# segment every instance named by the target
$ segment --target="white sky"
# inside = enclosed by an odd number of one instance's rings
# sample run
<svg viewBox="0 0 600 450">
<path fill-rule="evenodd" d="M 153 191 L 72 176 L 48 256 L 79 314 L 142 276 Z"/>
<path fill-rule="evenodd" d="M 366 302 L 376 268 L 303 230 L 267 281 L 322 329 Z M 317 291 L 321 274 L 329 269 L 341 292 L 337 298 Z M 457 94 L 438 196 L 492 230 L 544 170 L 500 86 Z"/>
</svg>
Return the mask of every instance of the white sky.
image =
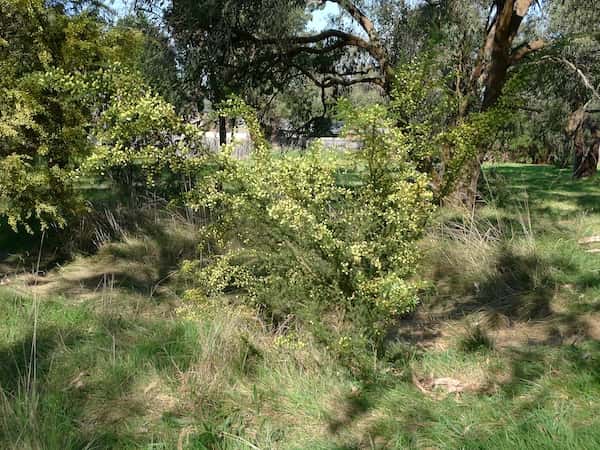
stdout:
<svg viewBox="0 0 600 450">
<path fill-rule="evenodd" d="M 316 11 L 313 16 L 312 20 L 307 24 L 307 30 L 312 31 L 320 31 L 324 29 L 327 25 L 328 21 L 331 16 L 336 16 L 339 14 L 340 10 L 337 4 L 331 2 L 327 2 L 324 9 Z"/>
</svg>

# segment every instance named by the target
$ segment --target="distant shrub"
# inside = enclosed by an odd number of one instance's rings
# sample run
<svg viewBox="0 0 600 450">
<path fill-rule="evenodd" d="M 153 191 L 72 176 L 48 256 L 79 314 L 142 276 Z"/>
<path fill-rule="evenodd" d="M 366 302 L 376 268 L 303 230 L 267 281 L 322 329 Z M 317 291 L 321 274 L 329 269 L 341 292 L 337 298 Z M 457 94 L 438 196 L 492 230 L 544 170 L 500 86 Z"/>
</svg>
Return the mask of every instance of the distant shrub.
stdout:
<svg viewBox="0 0 600 450">
<path fill-rule="evenodd" d="M 351 184 L 344 184 L 343 161 L 315 146 L 299 157 L 273 157 L 261 133 L 253 111 L 239 100 L 230 100 L 223 109 L 228 115 L 244 117 L 256 145 L 250 161 L 238 161 L 229 156 L 226 147 L 212 162 L 216 170 L 203 178 L 189 197 L 191 207 L 208 211 L 212 220 L 204 230 L 205 242 L 202 254 L 210 254 L 201 261 L 189 261 L 183 264 L 182 274 L 196 286 L 187 292 L 190 299 L 206 302 L 224 295 L 240 295 L 260 306 L 277 323 L 293 317 L 310 325 L 316 332 L 329 337 L 335 348 L 351 349 L 355 340 L 361 342 L 382 336 L 384 330 L 394 318 L 413 309 L 418 301 L 419 281 L 415 280 L 418 258 L 416 243 L 432 210 L 432 197 L 427 176 L 419 172 L 409 158 L 404 136 L 394 126 L 383 106 L 375 106 L 357 111 L 345 104 L 340 109 L 348 129 L 361 138 L 363 148 L 351 156 L 356 174 Z"/>
</svg>

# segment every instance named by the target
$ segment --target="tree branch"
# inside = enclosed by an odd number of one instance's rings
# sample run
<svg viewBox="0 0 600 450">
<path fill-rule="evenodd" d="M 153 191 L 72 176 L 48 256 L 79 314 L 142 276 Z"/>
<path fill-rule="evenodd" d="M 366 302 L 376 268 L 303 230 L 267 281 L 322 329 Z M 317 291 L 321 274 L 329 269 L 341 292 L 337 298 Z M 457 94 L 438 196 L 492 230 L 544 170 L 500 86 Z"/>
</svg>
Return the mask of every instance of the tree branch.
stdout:
<svg viewBox="0 0 600 450">
<path fill-rule="evenodd" d="M 375 30 L 375 27 L 373 23 L 352 1 L 346 0 L 330 0 L 335 3 L 336 3 L 343 9 L 349 13 L 352 18 L 356 21 L 371 39 L 375 38 L 378 39 L 378 36 Z"/>
<path fill-rule="evenodd" d="M 529 112 L 542 113 L 543 111 L 542 109 L 531 107 L 519 105 L 511 105 L 507 108 L 515 110 L 521 110 Z"/>
<path fill-rule="evenodd" d="M 587 77 L 575 64 L 565 58 L 562 58 L 550 56 L 547 56 L 541 59 L 548 60 L 561 63 L 565 65 L 569 68 L 574 71 L 581 80 L 585 87 L 590 90 L 592 94 L 596 99 L 600 100 L 600 94 Z"/>
<path fill-rule="evenodd" d="M 368 83 L 377 85 L 383 88 L 385 86 L 385 82 L 382 78 L 378 76 L 364 77 L 350 79 L 346 78 L 331 76 L 325 76 L 323 82 L 324 80 L 324 88 L 331 87 L 336 85 L 341 86 L 349 86 L 359 84 L 366 84 Z"/>
<path fill-rule="evenodd" d="M 296 69 L 312 81 L 317 87 L 324 88 L 329 88 L 337 85 L 340 86 L 349 86 L 364 83 L 370 83 L 375 84 L 381 87 L 385 87 L 385 80 L 380 76 L 364 76 L 356 78 L 346 78 L 341 74 L 335 74 L 331 73 L 324 76 L 321 80 L 314 74 L 307 70 L 303 67 L 298 65 L 293 65 Z"/>
<path fill-rule="evenodd" d="M 512 65 L 520 61 L 528 55 L 532 53 L 540 50 L 549 46 L 549 42 L 540 39 L 525 43 L 515 48 L 511 51 L 510 60 L 510 64 Z"/>
<path fill-rule="evenodd" d="M 296 56 L 301 53 L 306 53 L 310 54 L 319 55 L 326 54 L 338 49 L 348 46 L 352 46 L 353 45 L 345 41 L 339 41 L 335 43 L 327 46 L 322 47 L 304 46 L 292 47 L 283 54 L 287 57 L 292 57 Z"/>
<path fill-rule="evenodd" d="M 393 77 L 393 70 L 388 61 L 388 56 L 387 51 L 382 44 L 378 33 L 374 24 L 365 13 L 360 10 L 353 1 L 347 0 L 330 0 L 337 4 L 343 9 L 348 12 L 351 17 L 357 22 L 369 37 L 368 48 L 365 48 L 373 58 L 377 60 L 385 78 L 386 84 L 390 84 Z"/>
<path fill-rule="evenodd" d="M 265 45 L 271 45 L 284 44 L 287 46 L 291 45 L 312 44 L 318 43 L 332 38 L 336 38 L 348 45 L 359 47 L 368 50 L 371 46 L 369 42 L 353 34 L 334 29 L 329 29 L 313 35 L 287 36 L 283 38 L 266 38 L 255 36 L 249 33 L 239 32 L 240 36 L 246 37 L 257 43 Z"/>
</svg>

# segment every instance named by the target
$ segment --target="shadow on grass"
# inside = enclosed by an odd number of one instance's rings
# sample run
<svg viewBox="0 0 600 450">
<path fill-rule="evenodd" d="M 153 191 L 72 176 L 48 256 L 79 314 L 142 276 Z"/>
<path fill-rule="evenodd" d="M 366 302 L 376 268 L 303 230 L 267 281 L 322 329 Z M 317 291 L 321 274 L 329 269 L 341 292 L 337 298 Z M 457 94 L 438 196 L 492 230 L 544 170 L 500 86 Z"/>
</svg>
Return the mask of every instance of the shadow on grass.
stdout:
<svg viewBox="0 0 600 450">
<path fill-rule="evenodd" d="M 40 378 L 44 378 L 52 364 L 53 356 L 59 348 L 67 348 L 76 344 L 82 340 L 83 336 L 79 330 L 72 330 L 53 327 L 47 327 L 36 330 L 35 343 L 33 333 L 29 333 L 26 337 L 7 346 L 0 346 L 0 387 L 6 393 L 13 395 L 26 388 L 27 380 L 33 381 L 35 375 Z M 34 362 L 33 355 L 35 355 L 35 365 Z"/>
<path fill-rule="evenodd" d="M 349 394 L 339 400 L 336 406 L 334 414 L 328 420 L 328 430 L 332 437 L 332 441 L 340 442 L 331 448 L 342 450 L 356 450 L 369 448 L 413 448 L 417 443 L 417 437 L 423 429 L 436 421 L 436 417 L 428 398 L 419 398 L 422 394 L 418 391 L 410 392 L 412 388 L 405 383 L 393 382 L 380 385 L 375 383 L 366 385 L 358 392 Z M 389 408 L 390 400 L 397 397 L 399 403 L 391 408 L 398 412 L 386 411 L 389 415 L 382 415 L 381 407 Z"/>
<path fill-rule="evenodd" d="M 473 314 L 484 313 L 490 318 L 501 321 L 509 326 L 517 322 L 525 322 L 545 319 L 552 315 L 551 303 L 557 284 L 547 269 L 558 263 L 562 270 L 576 270 L 568 261 L 551 262 L 541 259 L 535 254 L 523 255 L 515 252 L 507 246 L 502 246 L 491 263 L 482 261 L 481 272 L 465 274 L 465 270 L 474 269 L 440 258 L 434 258 L 431 262 L 433 267 L 431 272 L 436 292 L 424 301 L 424 306 L 402 320 L 397 333 L 393 338 L 426 347 L 441 336 L 439 326 L 441 322 L 464 319 Z M 491 265 L 485 268 L 486 263 Z M 417 320 L 417 326 L 413 326 Z"/>
<path fill-rule="evenodd" d="M 96 254 L 85 257 L 77 256 L 62 268 L 44 273 L 37 277 L 16 276 L 45 295 L 77 295 L 83 293 L 105 293 L 117 290 L 160 299 L 161 286 L 167 282 L 178 268 L 182 260 L 191 258 L 196 254 L 197 242 L 195 231 L 191 225 L 176 223 L 171 226 L 165 223 L 146 225 L 137 229 L 136 234 L 122 236 L 120 240 L 105 243 Z"/>
<path fill-rule="evenodd" d="M 474 314 L 482 313 L 489 319 L 486 325 L 493 330 L 496 326 L 510 328 L 520 324 L 547 323 L 548 337 L 539 344 L 558 344 L 575 335 L 585 338 L 594 338 L 586 332 L 587 327 L 582 319 L 586 314 L 600 310 L 599 304 L 593 299 L 577 294 L 583 290 L 600 288 L 600 278 L 589 272 L 582 273 L 582 269 L 569 255 L 545 254 L 536 252 L 523 254 L 508 246 L 501 246 L 489 268 L 482 266 L 482 272 L 473 274 L 470 278 L 463 275 L 464 268 L 439 259 L 433 271 L 434 282 L 439 292 L 426 301 L 426 307 L 434 311 L 429 329 L 425 321 L 422 327 L 415 329 L 408 328 L 408 333 L 403 336 L 411 342 L 424 344 L 439 337 L 440 331 L 434 326 L 441 321 L 465 319 Z M 558 309 L 554 306 L 558 295 L 565 305 Z M 403 322 L 409 324 L 414 315 Z M 553 330 L 552 326 L 561 328 Z"/>
<path fill-rule="evenodd" d="M 340 405 L 341 409 L 338 413 L 337 417 L 331 419 L 328 424 L 329 432 L 336 434 L 344 428 L 349 427 L 354 422 L 369 411 L 374 405 L 373 400 L 363 393 L 358 393 L 346 395 Z"/>
<path fill-rule="evenodd" d="M 492 169 L 503 175 L 507 196 L 495 205 L 504 227 L 518 229 L 523 226 L 515 216 L 515 199 L 523 195 L 534 221 L 536 243 L 531 250 L 518 248 L 519 243 L 526 245 L 524 232 L 515 240 L 491 236 L 489 258 L 474 262 L 473 267 L 466 267 L 449 258 L 438 257 L 431 260 L 432 281 L 437 290 L 420 310 L 402 320 L 397 332 L 389 336 L 392 341 L 427 350 L 416 350 L 416 361 L 427 352 L 440 352 L 440 358 L 456 358 L 457 368 L 461 363 L 461 355 L 468 355 L 472 363 L 496 358 L 504 364 L 501 373 L 488 375 L 495 389 L 432 400 L 405 377 L 384 385 L 367 387 L 358 393 L 341 398 L 333 410 L 339 412 L 330 421 L 330 431 L 349 444 L 335 448 L 406 448 L 434 442 L 431 447 L 458 448 L 596 448 L 592 443 L 600 442 L 600 434 L 594 424 L 594 411 L 576 410 L 591 399 L 600 399 L 600 343 L 597 330 L 590 329 L 589 314 L 600 311 L 594 292 L 600 288 L 596 257 L 584 253 L 573 241 L 558 245 L 557 241 L 574 240 L 572 224 L 563 223 L 573 218 L 574 212 L 586 211 L 593 219 L 600 211 L 600 178 L 572 180 L 568 172 L 545 166 L 503 166 Z M 489 319 L 479 323 L 481 334 L 474 342 L 487 345 L 465 346 L 451 344 L 449 353 L 436 347 L 449 323 L 460 324 L 473 318 L 483 318 Z M 515 336 L 527 329 L 527 334 L 497 349 L 489 335 L 499 330 L 507 330 Z M 567 399 L 578 414 L 582 416 L 575 429 L 568 417 L 558 419 L 561 399 Z M 480 412 L 465 429 L 461 407 Z M 398 396 L 397 414 L 390 421 L 382 416 L 382 407 L 389 415 L 393 396 Z M 438 376 L 445 376 L 443 372 L 453 361 L 444 359 Z M 498 407 L 510 420 L 498 419 Z M 561 421 L 557 428 L 551 428 L 555 421 Z M 449 217 L 446 226 L 456 219 Z M 544 242 L 536 242 L 539 234 Z"/>
<path fill-rule="evenodd" d="M 56 327 L 41 327 L 34 338 L 32 333 L 10 345 L 0 348 L 0 410 L 4 416 L 0 424 L 0 442 L 7 448 L 61 448 L 68 449 L 91 448 L 116 448 L 128 441 L 133 436 L 122 435 L 109 427 L 99 426 L 92 431 L 83 429 L 86 405 L 91 394 L 109 399 L 128 389 L 132 382 L 125 377 L 109 380 L 111 375 L 107 373 L 107 379 L 79 386 L 70 380 L 77 380 L 71 370 L 61 374 L 53 373 L 53 364 L 60 364 L 57 360 L 62 352 L 73 352 L 85 342 L 85 337 L 80 330 Z M 126 410 L 122 409 L 121 414 L 125 417 L 143 411 L 133 402 L 129 402 Z"/>
<path fill-rule="evenodd" d="M 147 417 L 149 407 L 156 408 L 155 401 L 148 403 L 152 397 L 141 396 L 136 386 L 153 368 L 169 377 L 174 377 L 174 367 L 184 371 L 196 358 L 196 336 L 182 325 L 122 319 L 100 315 L 81 323 L 52 325 L 41 323 L 34 339 L 33 332 L 0 347 L 0 424 L 0 448 L 62 448 L 66 449 L 95 448 L 137 448 L 142 441 L 150 444 L 157 432 L 135 432 L 136 426 Z M 31 324 L 22 323 L 23 327 L 33 328 Z M 40 321 L 46 313 L 40 312 Z M 35 360 L 31 358 L 35 347 Z"/>
<path fill-rule="evenodd" d="M 499 207 L 508 207 L 515 199 L 526 195 L 529 205 L 536 214 L 548 216 L 556 218 L 568 216 L 575 211 L 595 213 L 600 212 L 600 177 L 593 177 L 585 179 L 573 179 L 568 169 L 558 169 L 552 166 L 538 165 L 498 165 L 485 168 L 486 177 L 489 181 L 488 189 L 493 197 L 500 194 L 501 200 Z"/>
<path fill-rule="evenodd" d="M 154 293 L 158 285 L 168 279 L 183 260 L 195 257 L 197 249 L 197 226 L 188 223 L 164 205 L 138 205 L 136 209 L 129 210 L 120 206 L 113 197 L 98 204 L 94 211 L 82 218 L 74 219 L 67 229 L 49 229 L 44 235 L 42 250 L 40 255 L 41 231 L 34 227 L 32 235 L 21 228 L 17 233 L 9 227 L 5 220 L 0 220 L 0 278 L 21 276 L 35 273 L 38 259 L 41 255 L 39 275 L 32 283 L 38 285 L 54 282 L 61 289 L 45 294 L 64 293 L 70 290 L 80 290 L 97 291 L 110 282 L 111 286 L 146 295 Z M 60 277 L 54 269 L 62 267 L 73 268 L 78 259 L 83 260 L 79 255 L 85 255 L 84 267 L 79 274 L 71 273 L 71 277 Z M 46 274 L 54 275 L 46 278 Z"/>
<path fill-rule="evenodd" d="M 480 350 L 476 358 L 483 364 L 486 359 L 502 357 L 509 375 L 491 378 L 495 389 L 455 394 L 436 391 L 429 395 L 422 392 L 407 379 L 399 379 L 386 383 L 367 386 L 356 393 L 343 396 L 332 409 L 332 416 L 329 420 L 329 430 L 334 440 L 345 443 L 334 448 L 345 449 L 384 448 L 429 448 L 430 443 L 437 442 L 436 448 L 595 448 L 594 443 L 600 442 L 600 434 L 595 417 L 595 407 L 587 411 L 585 405 L 600 398 L 600 342 L 587 340 L 573 345 L 558 345 L 542 343 L 532 346 L 505 349 L 500 353 L 495 350 Z M 568 408 L 577 418 L 563 415 L 564 408 Z M 457 364 L 461 363 L 457 353 Z"/>
<path fill-rule="evenodd" d="M 100 449 L 147 448 L 157 444 L 162 448 L 176 448 L 182 433 L 190 439 L 192 448 L 228 448 L 221 432 L 236 433 L 243 428 L 243 420 L 238 418 L 238 407 L 223 403 L 231 379 L 243 384 L 257 376 L 263 355 L 250 338 L 233 327 L 226 330 L 225 322 L 207 322 L 201 326 L 193 322 L 163 318 L 154 310 L 138 314 L 120 310 L 117 305 L 107 310 L 98 311 L 93 305 L 69 305 L 63 298 L 45 299 L 39 302 L 39 323 L 35 340 L 36 381 L 29 390 L 27 380 L 32 355 L 33 325 L 30 319 L 31 299 L 0 291 L 0 314 L 9 314 L 13 319 L 0 328 L 0 355 L 0 448 L 13 449 L 29 448 L 68 449 L 96 448 Z M 207 447 L 205 442 L 221 442 L 223 446 Z M 205 423 L 209 426 L 203 432 L 200 427 Z"/>
</svg>

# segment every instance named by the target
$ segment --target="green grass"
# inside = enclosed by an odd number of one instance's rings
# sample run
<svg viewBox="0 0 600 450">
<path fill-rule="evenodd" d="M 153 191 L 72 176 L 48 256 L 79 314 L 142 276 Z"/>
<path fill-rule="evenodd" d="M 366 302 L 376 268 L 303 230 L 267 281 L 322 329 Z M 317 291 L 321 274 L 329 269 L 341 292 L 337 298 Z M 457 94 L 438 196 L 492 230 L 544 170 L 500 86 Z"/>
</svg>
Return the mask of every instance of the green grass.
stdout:
<svg viewBox="0 0 600 450">
<path fill-rule="evenodd" d="M 558 169 L 552 166 L 515 164 L 501 164 L 499 165 L 490 165 L 485 168 L 485 174 L 484 187 L 488 182 L 492 192 L 491 197 L 502 197 L 501 206 L 508 207 L 527 202 L 530 206 L 534 215 L 557 219 L 564 219 L 575 214 L 596 214 L 600 212 L 600 180 L 596 177 L 580 179 L 572 179 L 570 169 Z"/>
<path fill-rule="evenodd" d="M 485 168 L 490 191 L 475 215 L 455 210 L 441 210 L 423 244 L 426 257 L 422 271 L 433 284 L 421 307 L 392 333 L 385 354 L 369 354 L 375 369 L 368 378 L 358 378 L 300 329 L 291 339 L 283 340 L 262 323 L 253 310 L 223 305 L 181 310 L 182 303 L 163 279 L 193 240 L 185 231 L 144 231 L 103 247 L 96 256 L 80 257 L 29 286 L 27 276 L 12 277 L 0 295 L 0 363 L 0 448 L 15 449 L 402 449 L 406 448 L 473 449 L 600 449 L 600 254 L 586 252 L 591 246 L 578 243 L 582 237 L 600 235 L 600 180 L 571 180 L 567 172 L 545 166 L 501 165 Z"/>
</svg>

